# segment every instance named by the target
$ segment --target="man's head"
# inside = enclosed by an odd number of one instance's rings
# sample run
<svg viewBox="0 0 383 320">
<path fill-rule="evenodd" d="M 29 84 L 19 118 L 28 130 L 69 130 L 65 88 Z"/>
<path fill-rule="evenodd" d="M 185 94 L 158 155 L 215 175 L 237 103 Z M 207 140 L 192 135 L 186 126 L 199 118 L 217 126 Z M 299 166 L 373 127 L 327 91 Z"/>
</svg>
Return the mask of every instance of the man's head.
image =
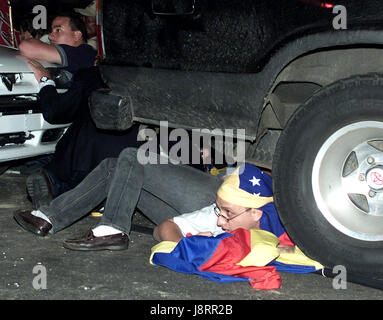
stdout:
<svg viewBox="0 0 383 320">
<path fill-rule="evenodd" d="M 237 229 L 242 228 L 247 230 L 254 229 L 259 229 L 259 221 L 262 215 L 262 211 L 258 209 L 254 208 L 247 208 L 242 206 L 236 205 L 224 200 L 217 196 L 216 201 L 215 213 L 218 217 L 217 224 L 220 227 L 226 232 L 231 232 Z"/>
<path fill-rule="evenodd" d="M 91 38 L 96 35 L 97 31 L 96 30 L 96 19 L 97 9 L 96 1 L 92 1 L 87 7 L 83 9 L 81 8 L 75 8 L 74 11 L 82 15 L 83 17 L 84 22 L 86 26 L 87 34 L 88 32 L 88 37 Z"/>
<path fill-rule="evenodd" d="M 87 36 L 86 27 L 81 17 L 75 14 L 63 14 L 56 17 L 52 22 L 52 30 L 49 36 L 49 40 L 50 40 L 52 44 L 56 45 L 60 44 L 64 44 L 76 47 L 87 42 Z"/>
<path fill-rule="evenodd" d="M 233 231 L 239 228 L 248 229 L 260 228 L 260 220 L 263 214 L 264 210 L 274 209 L 273 203 L 271 179 L 269 175 L 263 172 L 255 166 L 247 163 L 240 167 L 228 178 L 222 184 L 217 192 L 216 205 L 216 214 L 218 217 L 217 225 L 227 232 Z"/>
</svg>

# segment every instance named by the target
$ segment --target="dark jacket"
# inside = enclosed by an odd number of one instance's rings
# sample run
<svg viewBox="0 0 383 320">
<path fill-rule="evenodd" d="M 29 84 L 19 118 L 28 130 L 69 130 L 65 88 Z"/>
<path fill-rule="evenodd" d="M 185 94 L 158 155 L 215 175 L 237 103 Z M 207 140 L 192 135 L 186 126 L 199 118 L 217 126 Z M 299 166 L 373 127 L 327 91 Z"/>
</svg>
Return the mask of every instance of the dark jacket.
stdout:
<svg viewBox="0 0 383 320">
<path fill-rule="evenodd" d="M 92 67 L 79 70 L 74 76 L 72 85 L 66 93 L 59 94 L 54 86 L 48 85 L 42 88 L 39 94 L 41 105 L 41 109 L 44 119 L 51 124 L 60 124 L 71 123 L 63 137 L 58 141 L 52 161 L 46 167 L 50 173 L 53 173 L 55 177 L 64 182 L 70 182 L 71 188 L 76 185 L 105 158 L 112 157 L 117 157 L 122 150 L 127 147 L 138 147 L 139 143 L 137 142 L 138 124 L 126 131 L 118 132 L 104 131 L 97 129 L 91 118 L 88 105 L 88 99 L 92 91 L 104 86 L 99 71 L 97 67 Z"/>
</svg>

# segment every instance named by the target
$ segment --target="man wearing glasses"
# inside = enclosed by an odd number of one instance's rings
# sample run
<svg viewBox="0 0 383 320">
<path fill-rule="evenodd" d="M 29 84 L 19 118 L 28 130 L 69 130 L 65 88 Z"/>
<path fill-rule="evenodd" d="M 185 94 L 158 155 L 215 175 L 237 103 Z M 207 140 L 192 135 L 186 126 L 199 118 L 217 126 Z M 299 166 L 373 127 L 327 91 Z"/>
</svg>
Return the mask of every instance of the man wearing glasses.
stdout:
<svg viewBox="0 0 383 320">
<path fill-rule="evenodd" d="M 319 263 L 310 259 L 301 252 L 288 237 L 280 221 L 274 205 L 270 176 L 251 164 L 246 163 L 235 170 L 221 185 L 216 193 L 216 201 L 211 205 L 202 209 L 186 214 L 179 215 L 165 221 L 155 228 L 154 236 L 160 243 L 152 248 L 152 253 L 150 259 L 151 264 L 168 268 L 179 272 L 198 275 L 203 278 L 218 282 L 248 281 L 254 289 L 275 289 L 280 288 L 282 281 L 277 271 L 299 273 L 314 272 L 324 267 Z"/>
<path fill-rule="evenodd" d="M 156 227 L 153 234 L 156 240 L 161 241 L 165 240 L 178 242 L 186 236 L 192 235 L 215 236 L 224 232 L 231 232 L 240 228 L 248 230 L 253 229 L 262 229 L 273 233 L 279 238 L 280 242 L 279 249 L 285 252 L 293 251 L 294 247 L 294 243 L 288 237 L 285 230 L 280 221 L 273 201 L 271 185 L 271 178 L 265 173 L 255 166 L 246 163 L 235 171 L 229 178 L 225 180 L 217 192 L 216 202 L 213 204 L 200 210 L 174 217 L 165 221 Z"/>
</svg>

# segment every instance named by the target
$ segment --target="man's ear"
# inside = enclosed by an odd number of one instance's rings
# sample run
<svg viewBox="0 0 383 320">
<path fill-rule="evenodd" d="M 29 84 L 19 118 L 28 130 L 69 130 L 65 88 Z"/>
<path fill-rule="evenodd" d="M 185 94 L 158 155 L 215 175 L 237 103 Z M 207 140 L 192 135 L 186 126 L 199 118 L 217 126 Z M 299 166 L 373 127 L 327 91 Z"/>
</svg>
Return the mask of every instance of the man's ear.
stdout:
<svg viewBox="0 0 383 320">
<path fill-rule="evenodd" d="M 74 31 L 74 37 L 75 41 L 80 41 L 82 38 L 82 32 L 78 30 Z"/>
<path fill-rule="evenodd" d="M 259 221 L 261 219 L 263 212 L 264 211 L 254 208 L 251 209 L 251 214 L 253 218 L 254 221 Z"/>
</svg>

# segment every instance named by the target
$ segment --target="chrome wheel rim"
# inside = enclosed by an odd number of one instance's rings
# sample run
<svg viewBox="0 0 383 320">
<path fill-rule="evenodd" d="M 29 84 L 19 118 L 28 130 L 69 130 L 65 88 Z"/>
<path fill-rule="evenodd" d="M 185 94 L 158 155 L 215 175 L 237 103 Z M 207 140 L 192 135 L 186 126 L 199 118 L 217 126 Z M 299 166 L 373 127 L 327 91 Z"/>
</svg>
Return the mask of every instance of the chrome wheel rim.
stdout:
<svg viewBox="0 0 383 320">
<path fill-rule="evenodd" d="M 315 158 L 312 173 L 312 188 L 315 200 L 319 210 L 328 222 L 339 231 L 353 238 L 366 241 L 383 241 L 383 122 L 373 121 L 361 121 L 344 127 L 332 134 L 321 147 Z"/>
</svg>

